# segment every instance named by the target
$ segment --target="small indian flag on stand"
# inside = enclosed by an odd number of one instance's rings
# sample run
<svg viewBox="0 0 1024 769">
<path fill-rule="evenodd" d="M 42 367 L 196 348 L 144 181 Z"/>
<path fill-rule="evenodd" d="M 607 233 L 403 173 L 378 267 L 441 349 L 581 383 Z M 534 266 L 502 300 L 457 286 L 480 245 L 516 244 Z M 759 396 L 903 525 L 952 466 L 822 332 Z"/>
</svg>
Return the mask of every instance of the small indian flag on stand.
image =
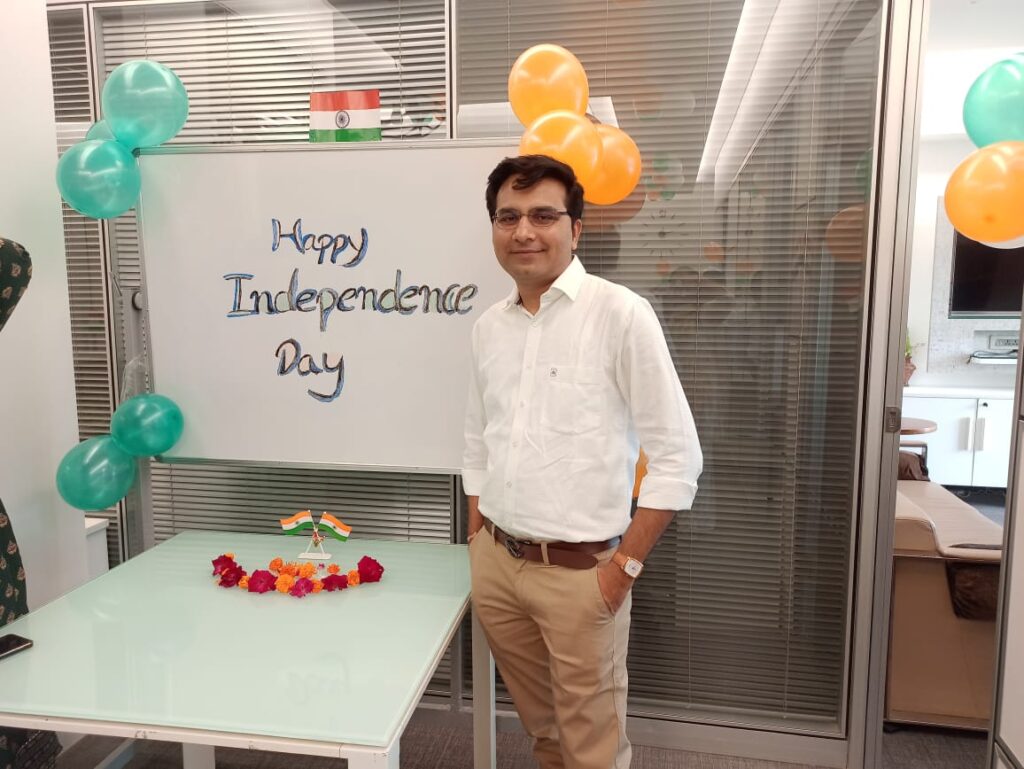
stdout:
<svg viewBox="0 0 1024 769">
<path fill-rule="evenodd" d="M 329 513 L 324 512 L 318 524 L 319 529 L 322 533 L 330 535 L 342 541 L 347 541 L 352 530 L 351 527 L 345 524 Z"/>
<path fill-rule="evenodd" d="M 297 534 L 314 528 L 314 523 L 310 510 L 305 510 L 297 513 L 287 518 L 280 519 L 280 523 L 285 534 Z"/>
<path fill-rule="evenodd" d="M 364 91 L 339 91 L 310 93 L 309 142 L 321 142 L 381 141 L 379 90 L 366 90 Z"/>
</svg>

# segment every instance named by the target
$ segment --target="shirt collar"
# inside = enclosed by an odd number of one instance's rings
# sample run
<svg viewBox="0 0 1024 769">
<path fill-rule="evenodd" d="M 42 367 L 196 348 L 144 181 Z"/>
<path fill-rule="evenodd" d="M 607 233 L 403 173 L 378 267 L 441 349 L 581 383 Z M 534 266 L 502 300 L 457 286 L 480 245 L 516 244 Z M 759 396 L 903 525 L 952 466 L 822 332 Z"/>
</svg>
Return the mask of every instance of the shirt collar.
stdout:
<svg viewBox="0 0 1024 769">
<path fill-rule="evenodd" d="M 556 289 L 574 302 L 587 274 L 584 266 L 577 256 L 574 255 L 569 265 L 553 283 L 549 290 Z M 518 289 L 515 286 L 505 300 L 504 308 L 508 309 L 519 304 L 520 300 Z"/>
</svg>

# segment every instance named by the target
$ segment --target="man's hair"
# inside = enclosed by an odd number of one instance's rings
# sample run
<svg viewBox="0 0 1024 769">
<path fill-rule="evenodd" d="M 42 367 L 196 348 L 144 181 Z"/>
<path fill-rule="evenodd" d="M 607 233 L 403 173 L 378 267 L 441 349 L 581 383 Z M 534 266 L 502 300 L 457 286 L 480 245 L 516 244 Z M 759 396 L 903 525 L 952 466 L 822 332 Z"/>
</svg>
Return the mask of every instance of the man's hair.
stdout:
<svg viewBox="0 0 1024 769">
<path fill-rule="evenodd" d="M 513 189 L 520 190 L 531 188 L 543 179 L 549 178 L 560 182 L 566 190 L 566 209 L 573 223 L 582 217 L 584 205 L 583 196 L 584 192 L 571 167 L 546 155 L 524 155 L 526 156 L 507 157 L 500 162 L 489 175 L 486 192 L 486 203 L 489 215 L 493 219 L 496 213 L 496 202 L 498 191 L 509 178 L 514 177 Z"/>
</svg>

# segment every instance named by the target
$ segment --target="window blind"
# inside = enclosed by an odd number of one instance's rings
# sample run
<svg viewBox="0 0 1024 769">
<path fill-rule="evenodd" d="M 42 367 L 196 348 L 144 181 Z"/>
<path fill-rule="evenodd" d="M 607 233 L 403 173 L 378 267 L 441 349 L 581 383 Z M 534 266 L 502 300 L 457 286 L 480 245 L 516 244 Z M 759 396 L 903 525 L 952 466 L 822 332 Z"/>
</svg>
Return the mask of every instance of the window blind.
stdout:
<svg viewBox="0 0 1024 769">
<path fill-rule="evenodd" d="M 648 298 L 660 316 L 680 377 L 694 411 L 705 454 L 705 469 L 693 510 L 679 515 L 659 543 L 635 589 L 629 667 L 632 714 L 840 734 L 843 726 L 860 382 L 863 347 L 863 242 L 854 261 L 839 263 L 825 248 L 825 229 L 833 213 L 862 199 L 853 168 L 872 142 L 880 19 L 878 2 L 822 0 L 647 0 L 643 2 L 518 0 L 497 4 L 458 3 L 456 63 L 460 136 L 518 136 L 524 128 L 502 110 L 509 70 L 521 51 L 541 42 L 556 42 L 575 52 L 588 73 L 591 103 L 611 104 L 612 119 L 638 142 L 645 166 L 637 193 L 615 208 L 587 211 L 578 253 L 589 271 L 624 284 Z M 483 110 L 506 115 L 504 128 L 475 119 Z"/>
<path fill-rule="evenodd" d="M 209 144 L 240 142 L 308 141 L 309 94 L 313 91 L 380 89 L 383 139 L 387 140 L 445 136 L 447 52 L 444 2 L 437 0 L 366 0 L 351 2 L 301 2 L 264 3 L 242 0 L 233 2 L 153 3 L 101 9 L 102 70 L 107 74 L 122 62 L 135 58 L 153 58 L 177 72 L 190 93 L 189 121 L 172 143 Z"/>
<path fill-rule="evenodd" d="M 62 211 L 69 291 L 73 363 L 80 440 L 109 432 L 109 422 L 114 404 L 106 264 L 101 246 L 101 225 L 63 204 Z M 49 11 L 48 30 L 57 134 L 57 150 L 59 155 L 73 144 L 83 139 L 93 120 L 88 50 L 83 8 Z M 108 519 L 107 538 L 109 564 L 121 562 L 121 529 L 119 508 L 115 506 L 105 511 L 89 512 L 93 516 Z"/>
</svg>

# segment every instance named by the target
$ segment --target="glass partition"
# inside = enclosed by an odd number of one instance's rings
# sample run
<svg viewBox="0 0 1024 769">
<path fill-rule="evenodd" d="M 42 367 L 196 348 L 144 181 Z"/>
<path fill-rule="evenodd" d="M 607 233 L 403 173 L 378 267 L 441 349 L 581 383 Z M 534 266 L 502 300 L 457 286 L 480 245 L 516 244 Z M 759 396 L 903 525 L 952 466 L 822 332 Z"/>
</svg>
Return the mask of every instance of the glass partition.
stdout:
<svg viewBox="0 0 1024 769">
<path fill-rule="evenodd" d="M 506 104 L 505 79 L 518 54 L 533 44 L 555 41 L 575 52 L 588 72 L 592 115 L 622 128 L 638 142 L 645 168 L 638 192 L 618 206 L 587 210 L 579 255 L 590 271 L 627 285 L 650 299 L 662 319 L 681 380 L 692 404 L 705 453 L 705 468 L 694 509 L 679 516 L 655 550 L 634 597 L 630 666 L 632 712 L 672 718 L 749 724 L 832 734 L 843 732 L 863 344 L 864 279 L 866 271 L 865 201 L 873 133 L 882 16 L 878 0 L 657 0 L 608 2 L 519 0 L 502 4 L 458 3 L 456 131 L 459 136 L 518 136 L 522 130 Z"/>
</svg>

